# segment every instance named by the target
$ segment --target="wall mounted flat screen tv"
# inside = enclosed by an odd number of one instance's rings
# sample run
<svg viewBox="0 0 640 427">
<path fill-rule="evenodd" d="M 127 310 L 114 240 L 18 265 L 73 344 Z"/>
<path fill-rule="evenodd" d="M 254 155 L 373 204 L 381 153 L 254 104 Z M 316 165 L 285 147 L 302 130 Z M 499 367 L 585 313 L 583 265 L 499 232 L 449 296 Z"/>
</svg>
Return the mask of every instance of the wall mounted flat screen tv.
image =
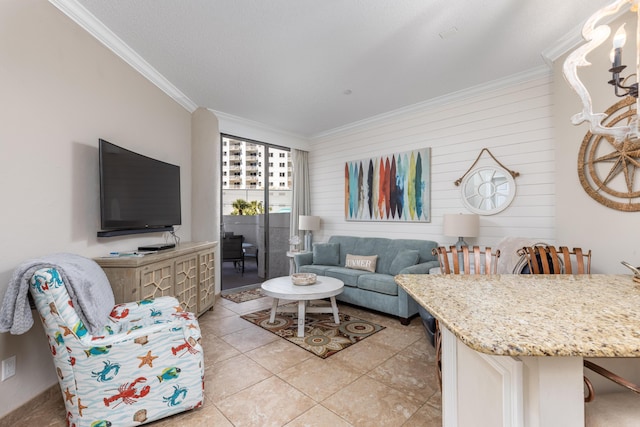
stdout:
<svg viewBox="0 0 640 427">
<path fill-rule="evenodd" d="M 180 167 L 133 152 L 104 140 L 99 139 L 99 167 L 101 224 L 102 231 L 97 232 L 99 237 L 106 237 L 124 234 L 144 233 L 173 230 L 173 226 L 181 224 L 180 173 Z"/>
</svg>

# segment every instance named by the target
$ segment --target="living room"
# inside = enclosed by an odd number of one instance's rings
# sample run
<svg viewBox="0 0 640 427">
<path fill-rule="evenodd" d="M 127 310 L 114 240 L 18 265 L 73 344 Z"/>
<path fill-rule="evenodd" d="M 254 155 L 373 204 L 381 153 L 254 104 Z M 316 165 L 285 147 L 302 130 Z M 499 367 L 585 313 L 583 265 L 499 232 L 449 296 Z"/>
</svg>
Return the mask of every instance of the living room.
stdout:
<svg viewBox="0 0 640 427">
<path fill-rule="evenodd" d="M 447 245 L 456 239 L 442 234 L 443 214 L 465 212 L 455 180 L 464 174 L 485 146 L 508 168 L 519 172 L 516 196 L 510 207 L 499 214 L 480 218 L 480 236 L 468 240 L 469 244 L 494 245 L 505 236 L 529 237 L 593 250 L 592 273 L 627 273 L 620 260 L 638 264 L 635 238 L 636 213 L 609 209 L 590 198 L 581 187 L 576 170 L 578 150 L 588 128 L 571 124 L 570 118 L 580 110 L 580 101 L 563 79 L 561 67 L 566 53 L 559 54 L 551 68 L 543 66 L 501 82 L 494 82 L 382 115 L 307 139 L 200 108 L 191 113 L 45 0 L 6 0 L 0 3 L 0 71 L 3 99 L 0 153 L 5 160 L 0 176 L 6 208 L 3 216 L 9 227 L 4 234 L 6 249 L 0 262 L 1 295 L 15 268 L 24 260 L 55 252 L 71 252 L 93 257 L 157 242 L 160 236 L 143 235 L 104 239 L 95 236 L 99 225 L 98 138 L 103 138 L 168 162 L 180 164 L 182 172 L 182 224 L 176 233 L 185 241 L 218 240 L 219 204 L 218 148 L 207 145 L 220 132 L 310 151 L 311 211 L 322 219 L 322 229 L 314 233 L 314 241 L 326 241 L 330 236 L 339 234 L 433 240 Z M 425 148 L 431 148 L 431 223 L 348 222 L 343 218 L 344 161 Z M 0 360 L 17 355 L 16 378 L 0 383 L 0 418 L 52 386 L 57 381 L 39 323 L 25 335 L 0 334 Z M 585 80 L 604 92 L 609 90 L 602 73 L 588 69 Z M 594 61 L 593 69 L 603 70 L 608 67 L 605 53 L 600 64 Z M 606 106 L 614 102 L 608 94 Z"/>
</svg>

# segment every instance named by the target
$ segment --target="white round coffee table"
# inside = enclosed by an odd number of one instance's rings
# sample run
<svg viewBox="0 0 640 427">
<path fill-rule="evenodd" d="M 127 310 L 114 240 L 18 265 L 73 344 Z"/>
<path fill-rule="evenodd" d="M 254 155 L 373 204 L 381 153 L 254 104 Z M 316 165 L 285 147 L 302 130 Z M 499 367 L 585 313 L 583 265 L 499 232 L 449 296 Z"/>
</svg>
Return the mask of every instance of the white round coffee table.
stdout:
<svg viewBox="0 0 640 427">
<path fill-rule="evenodd" d="M 269 320 L 272 324 L 275 320 L 276 311 L 287 312 L 298 312 L 298 329 L 297 333 L 298 337 L 304 337 L 305 313 L 333 313 L 335 323 L 339 324 L 339 316 L 335 296 L 343 292 L 344 284 L 341 280 L 324 276 L 317 276 L 317 280 L 315 284 L 301 286 L 293 284 L 290 276 L 284 276 L 265 281 L 261 286 L 265 295 L 275 298 L 274 299 Z M 308 301 L 330 297 L 331 306 L 309 306 Z M 294 300 L 298 301 L 298 308 L 284 306 L 278 307 L 279 299 Z"/>
</svg>

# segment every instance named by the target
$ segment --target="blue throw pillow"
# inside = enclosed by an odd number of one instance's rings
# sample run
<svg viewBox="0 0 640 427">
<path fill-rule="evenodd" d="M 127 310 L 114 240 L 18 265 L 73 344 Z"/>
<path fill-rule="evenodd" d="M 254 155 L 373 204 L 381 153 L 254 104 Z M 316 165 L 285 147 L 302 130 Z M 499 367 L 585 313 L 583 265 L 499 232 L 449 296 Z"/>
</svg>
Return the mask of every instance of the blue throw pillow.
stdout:
<svg viewBox="0 0 640 427">
<path fill-rule="evenodd" d="M 339 265 L 339 253 L 340 245 L 336 243 L 313 243 L 313 265 Z"/>
<path fill-rule="evenodd" d="M 399 251 L 389 267 L 389 273 L 394 276 L 398 274 L 403 269 L 414 265 L 418 262 L 419 258 L 419 250 L 414 250 L 406 249 Z"/>
</svg>

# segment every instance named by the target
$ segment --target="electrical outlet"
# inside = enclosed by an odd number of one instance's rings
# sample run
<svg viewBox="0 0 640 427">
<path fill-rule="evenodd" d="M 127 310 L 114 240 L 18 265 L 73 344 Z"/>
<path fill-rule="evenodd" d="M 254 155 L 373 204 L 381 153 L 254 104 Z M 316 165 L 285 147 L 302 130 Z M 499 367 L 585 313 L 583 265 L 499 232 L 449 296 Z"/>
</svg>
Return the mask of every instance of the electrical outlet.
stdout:
<svg viewBox="0 0 640 427">
<path fill-rule="evenodd" d="M 14 355 L 2 361 L 1 368 L 1 381 L 4 381 L 11 377 L 15 375 L 16 371 L 16 356 Z"/>
</svg>

